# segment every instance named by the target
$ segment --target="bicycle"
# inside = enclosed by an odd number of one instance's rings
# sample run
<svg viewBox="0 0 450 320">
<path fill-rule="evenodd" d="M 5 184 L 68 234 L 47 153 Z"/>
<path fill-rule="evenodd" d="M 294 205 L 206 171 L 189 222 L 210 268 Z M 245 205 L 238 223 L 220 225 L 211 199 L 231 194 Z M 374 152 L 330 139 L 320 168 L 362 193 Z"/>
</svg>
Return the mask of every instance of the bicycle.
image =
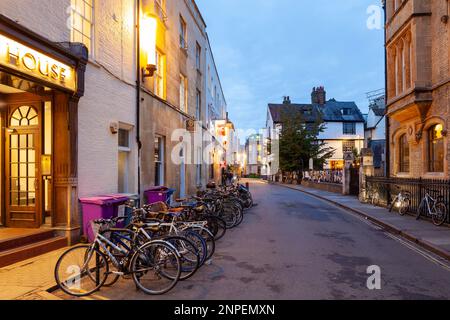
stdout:
<svg viewBox="0 0 450 320">
<path fill-rule="evenodd" d="M 367 202 L 373 205 L 374 206 L 378 206 L 380 201 L 380 195 L 377 189 L 372 186 L 371 186 L 367 188 Z"/>
<path fill-rule="evenodd" d="M 181 266 L 179 254 L 174 246 L 168 242 L 160 240 L 152 240 L 142 245 L 137 239 L 137 234 L 131 230 L 115 228 L 114 227 L 122 217 L 108 220 L 101 219 L 92 222 L 93 229 L 96 233 L 96 238 L 92 244 L 79 246 L 70 249 L 61 255 L 56 264 L 54 272 L 56 283 L 62 291 L 72 296 L 81 297 L 91 295 L 102 288 L 111 274 L 118 276 L 132 276 L 137 288 L 150 295 L 161 295 L 173 289 L 181 277 Z M 129 243 L 118 245 L 107 238 L 106 233 L 116 233 L 129 234 Z M 110 272 L 110 265 L 116 270 Z"/>
<path fill-rule="evenodd" d="M 410 208 L 411 200 L 411 196 L 410 192 L 401 190 L 400 186 L 396 188 L 400 190 L 399 192 L 394 198 L 389 209 L 389 212 L 391 212 L 396 208 L 401 216 L 405 215 L 408 211 Z"/>
<path fill-rule="evenodd" d="M 438 196 L 434 198 L 429 193 L 434 193 L 436 194 L 440 192 L 428 189 L 427 188 L 425 195 L 420 204 L 418 208 L 417 213 L 416 219 L 419 220 L 422 214 L 425 213 L 430 216 L 431 216 L 433 224 L 437 226 L 442 226 L 447 219 L 447 207 L 443 200 L 443 196 Z"/>
</svg>

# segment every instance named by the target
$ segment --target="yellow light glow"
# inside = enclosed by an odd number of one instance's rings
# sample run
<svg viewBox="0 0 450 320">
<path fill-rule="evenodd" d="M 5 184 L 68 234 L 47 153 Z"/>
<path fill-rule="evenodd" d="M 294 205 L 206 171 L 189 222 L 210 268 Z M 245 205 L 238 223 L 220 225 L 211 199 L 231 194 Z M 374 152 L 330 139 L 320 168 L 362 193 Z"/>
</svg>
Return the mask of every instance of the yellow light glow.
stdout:
<svg viewBox="0 0 450 320">
<path fill-rule="evenodd" d="M 440 124 L 439 124 L 435 126 L 435 135 L 437 139 L 441 139 L 443 136 L 443 126 Z"/>
<path fill-rule="evenodd" d="M 147 65 L 156 66 L 156 51 L 157 29 L 157 21 L 156 17 L 149 15 L 144 15 L 141 19 L 140 36 L 140 40 L 141 50 L 145 53 L 147 57 L 146 61 Z"/>
<path fill-rule="evenodd" d="M 7 37 L 0 34 L 0 65 L 13 69 L 25 74 L 42 79 L 45 81 L 76 92 L 76 73 L 74 68 L 52 58 L 33 49 Z"/>
</svg>

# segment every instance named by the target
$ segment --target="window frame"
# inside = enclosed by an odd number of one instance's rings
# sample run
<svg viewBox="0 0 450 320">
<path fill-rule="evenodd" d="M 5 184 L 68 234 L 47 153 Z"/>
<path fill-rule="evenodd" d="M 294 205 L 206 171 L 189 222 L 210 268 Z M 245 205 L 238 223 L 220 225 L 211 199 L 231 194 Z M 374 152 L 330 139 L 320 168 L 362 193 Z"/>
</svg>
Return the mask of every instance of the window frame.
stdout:
<svg viewBox="0 0 450 320">
<path fill-rule="evenodd" d="M 188 113 L 188 81 L 187 77 L 182 74 L 180 74 L 180 94 L 179 101 L 180 107 L 179 105 L 180 110 L 186 113 Z M 183 97 L 182 99 L 182 95 L 183 93 Z M 184 104 L 184 109 L 183 107 Z M 183 101 L 183 105 L 182 103 Z"/>
<path fill-rule="evenodd" d="M 346 135 L 356 135 L 357 133 L 356 123 L 352 122 L 343 122 L 343 134 Z M 351 125 L 351 131 L 347 129 L 350 128 L 347 126 Z"/>
<path fill-rule="evenodd" d="M 179 24 L 180 45 L 180 48 L 184 50 L 187 50 L 188 48 L 187 35 L 187 25 L 186 20 L 182 17 L 184 16 L 180 15 Z"/>
<path fill-rule="evenodd" d="M 155 135 L 154 144 L 154 163 L 155 173 L 154 178 L 155 178 L 154 182 L 155 186 L 163 186 L 165 183 L 165 169 L 166 165 L 165 160 L 165 147 L 166 149 L 165 142 L 166 140 L 164 136 L 159 135 Z M 158 149 L 158 161 L 156 158 L 156 152 Z M 157 181 L 157 177 L 159 177 L 159 181 Z"/>
<path fill-rule="evenodd" d="M 410 155 L 411 155 L 409 142 L 406 133 L 405 133 L 401 135 L 400 136 L 398 140 L 398 147 L 399 165 L 398 169 L 399 173 L 410 173 Z"/>
<path fill-rule="evenodd" d="M 153 77 L 154 82 L 153 85 L 153 90 L 155 94 L 156 95 L 162 99 L 166 99 L 166 55 L 163 53 L 158 49 L 157 48 L 155 55 L 156 53 L 156 59 L 157 67 Z M 160 80 L 163 83 L 159 83 Z"/>
<path fill-rule="evenodd" d="M 76 42 L 84 44 L 88 48 L 89 58 L 94 59 L 95 55 L 95 0 L 71 0 L 70 27 L 70 38 L 71 42 Z M 81 20 L 81 30 L 77 29 L 75 21 L 77 15 Z M 85 21 L 90 27 L 90 34 L 88 35 L 86 34 L 84 29 L 85 25 Z M 83 5 L 83 13 L 80 12 L 77 5 L 80 1 Z M 86 6 L 90 7 L 90 20 L 86 13 Z M 75 36 L 76 32 L 81 35 L 82 41 L 79 41 Z M 86 44 L 85 39 L 89 39 L 89 45 Z"/>
<path fill-rule="evenodd" d="M 196 67 L 197 71 L 201 71 L 201 64 L 202 60 L 201 58 L 202 52 L 202 48 L 198 42 L 196 42 Z"/>
<path fill-rule="evenodd" d="M 443 135 L 441 133 L 441 137 L 435 137 L 436 127 L 439 126 L 444 127 L 440 124 L 435 124 L 428 129 L 428 172 L 433 173 L 445 173 L 445 140 Z M 435 147 L 438 143 L 442 149 L 442 159 L 438 159 L 438 153 L 436 147 Z"/>
</svg>

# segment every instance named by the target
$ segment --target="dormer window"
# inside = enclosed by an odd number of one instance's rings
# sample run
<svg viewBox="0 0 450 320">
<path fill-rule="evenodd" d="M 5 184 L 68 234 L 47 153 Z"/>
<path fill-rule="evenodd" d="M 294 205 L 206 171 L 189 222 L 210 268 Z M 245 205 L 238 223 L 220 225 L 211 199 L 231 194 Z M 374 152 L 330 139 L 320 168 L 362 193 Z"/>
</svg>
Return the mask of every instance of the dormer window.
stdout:
<svg viewBox="0 0 450 320">
<path fill-rule="evenodd" d="M 342 115 L 347 116 L 351 115 L 354 113 L 351 111 L 354 111 L 350 108 L 343 108 L 342 111 Z"/>
</svg>

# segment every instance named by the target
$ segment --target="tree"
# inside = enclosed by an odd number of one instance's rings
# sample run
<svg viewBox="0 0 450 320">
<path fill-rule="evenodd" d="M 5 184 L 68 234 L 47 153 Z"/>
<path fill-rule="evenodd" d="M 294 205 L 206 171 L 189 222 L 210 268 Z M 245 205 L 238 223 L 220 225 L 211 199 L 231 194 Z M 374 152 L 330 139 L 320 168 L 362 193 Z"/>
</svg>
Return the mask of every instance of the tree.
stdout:
<svg viewBox="0 0 450 320">
<path fill-rule="evenodd" d="M 314 159 L 314 168 L 322 168 L 326 161 L 332 157 L 335 151 L 334 149 L 328 146 L 322 141 L 318 141 L 319 134 L 325 130 L 325 126 L 319 113 L 315 114 L 315 122 L 307 121 L 300 109 L 290 109 L 282 112 L 281 116 L 282 128 L 280 136 L 280 170 L 287 172 L 300 172 L 306 169 L 310 159 Z"/>
</svg>

